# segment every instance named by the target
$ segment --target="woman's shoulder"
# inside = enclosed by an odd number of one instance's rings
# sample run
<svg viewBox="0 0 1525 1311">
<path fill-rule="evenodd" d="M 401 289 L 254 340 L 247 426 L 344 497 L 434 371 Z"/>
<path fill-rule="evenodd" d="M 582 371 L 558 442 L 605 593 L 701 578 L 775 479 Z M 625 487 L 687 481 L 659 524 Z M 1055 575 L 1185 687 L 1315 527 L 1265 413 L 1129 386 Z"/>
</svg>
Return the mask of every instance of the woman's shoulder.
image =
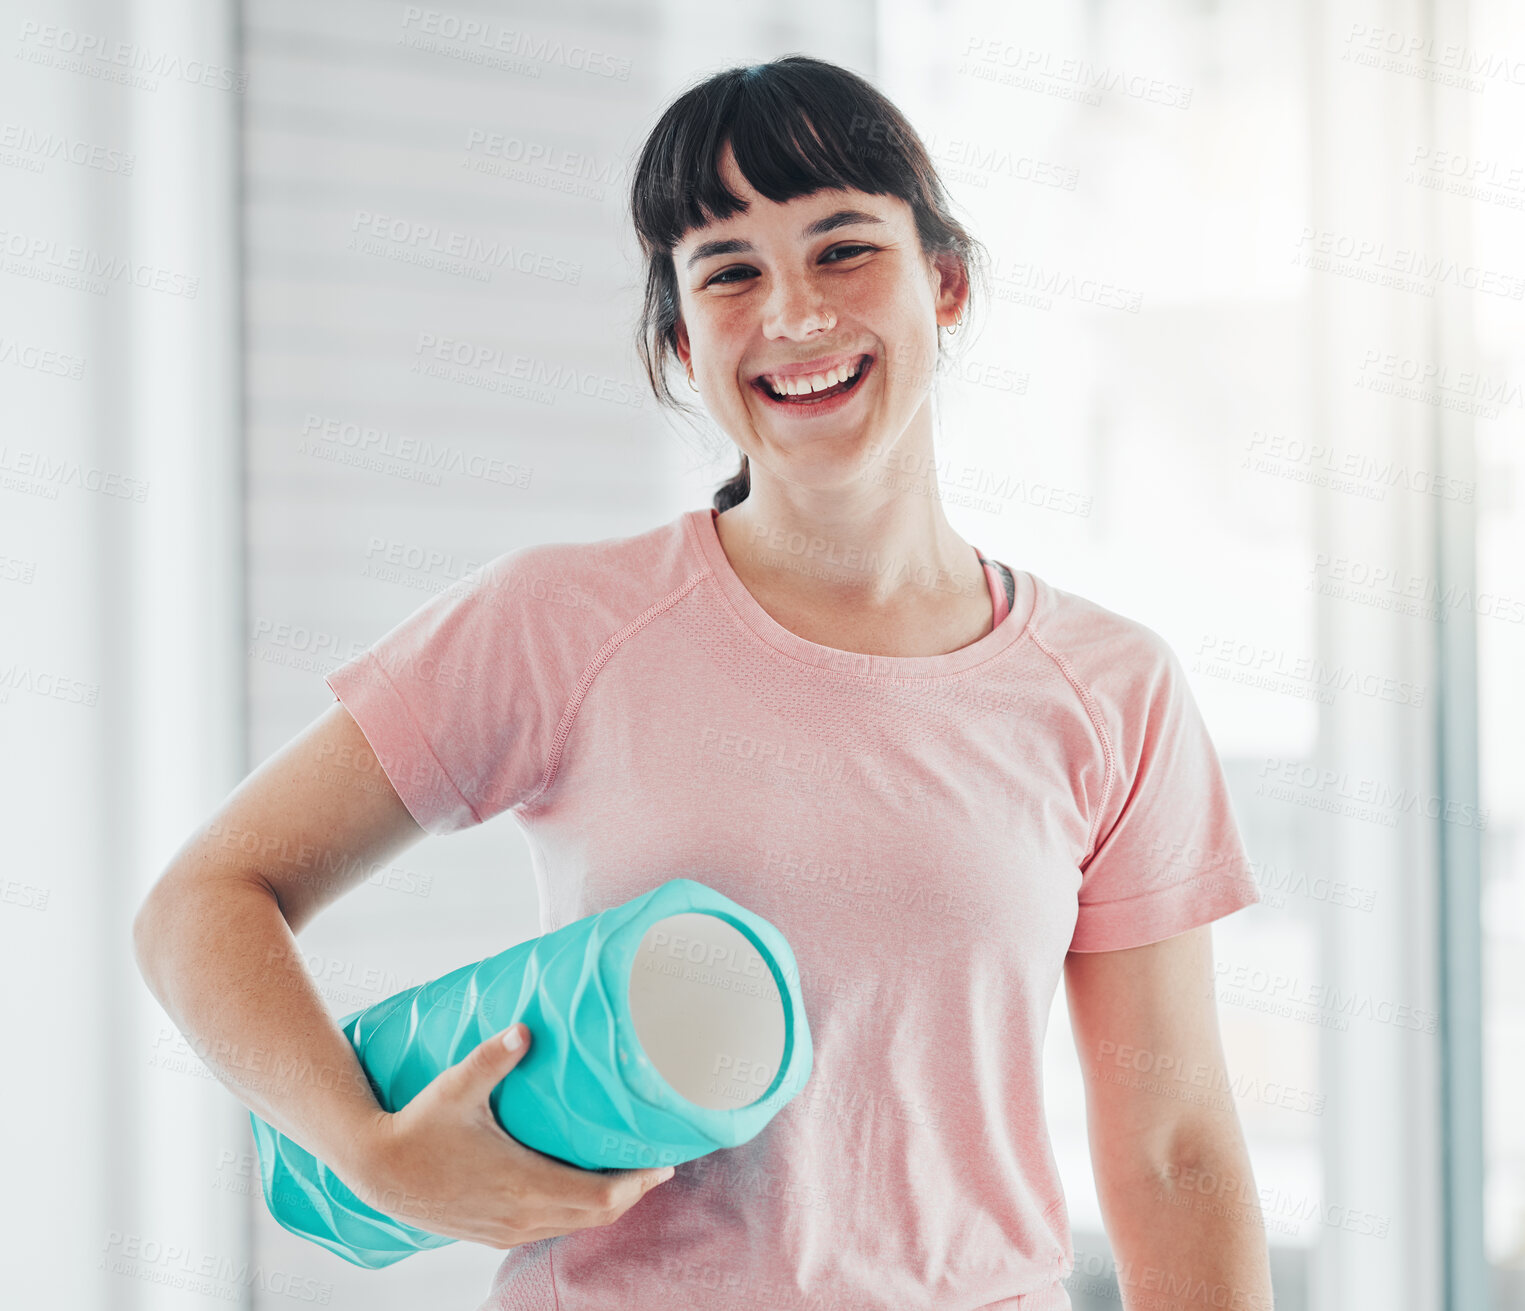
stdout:
<svg viewBox="0 0 1525 1311">
<path fill-rule="evenodd" d="M 1072 681 L 1097 694 L 1130 692 L 1179 671 L 1180 660 L 1171 645 L 1154 627 L 1137 617 L 1032 575 L 1037 591 L 1030 626 L 1035 643 L 1047 653 Z"/>
<path fill-rule="evenodd" d="M 575 589 L 583 595 L 617 597 L 631 594 L 662 593 L 663 589 L 694 572 L 688 559 L 681 518 L 630 533 L 583 540 L 557 539 L 535 541 L 502 550 L 479 569 L 472 581 L 494 591 L 525 593 L 549 587 Z"/>
<path fill-rule="evenodd" d="M 481 623 L 483 635 L 514 633 L 512 642 L 499 640 L 502 649 L 554 654 L 557 662 L 590 660 L 613 636 L 628 631 L 637 619 L 690 584 L 698 570 L 686 548 L 681 519 L 629 533 L 582 540 L 567 538 L 535 541 L 504 549 L 456 584 L 446 624 Z"/>
</svg>

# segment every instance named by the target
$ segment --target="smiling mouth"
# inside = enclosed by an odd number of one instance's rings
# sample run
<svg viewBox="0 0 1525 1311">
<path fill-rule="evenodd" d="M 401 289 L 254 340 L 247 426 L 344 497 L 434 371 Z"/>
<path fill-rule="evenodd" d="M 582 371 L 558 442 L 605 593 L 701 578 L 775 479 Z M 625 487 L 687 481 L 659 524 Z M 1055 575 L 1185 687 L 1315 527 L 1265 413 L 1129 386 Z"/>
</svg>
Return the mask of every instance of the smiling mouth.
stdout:
<svg viewBox="0 0 1525 1311">
<path fill-rule="evenodd" d="M 850 378 L 819 391 L 793 395 L 780 393 L 774 390 L 761 375 L 751 384 L 770 400 L 776 403 L 806 407 L 844 395 L 854 390 L 868 373 L 874 357 L 870 354 L 860 357 L 855 373 Z"/>
</svg>

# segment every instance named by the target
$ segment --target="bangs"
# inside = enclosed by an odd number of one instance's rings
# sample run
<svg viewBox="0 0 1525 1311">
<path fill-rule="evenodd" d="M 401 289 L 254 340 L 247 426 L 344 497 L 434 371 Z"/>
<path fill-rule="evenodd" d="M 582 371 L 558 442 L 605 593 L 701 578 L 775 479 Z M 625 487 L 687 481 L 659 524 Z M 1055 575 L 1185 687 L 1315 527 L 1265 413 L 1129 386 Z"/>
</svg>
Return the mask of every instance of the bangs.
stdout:
<svg viewBox="0 0 1525 1311">
<path fill-rule="evenodd" d="M 636 186 L 632 216 L 638 233 L 650 250 L 671 251 L 688 232 L 745 211 L 745 203 L 725 186 L 718 167 L 727 140 L 740 172 L 758 193 L 776 203 L 830 189 L 854 189 L 869 194 L 893 194 L 909 201 L 918 189 L 916 172 L 885 137 L 912 130 L 890 105 L 888 112 L 865 113 L 862 100 L 824 94 L 818 77 L 795 75 L 775 63 L 764 77 L 747 72 L 680 101 L 653 133 L 637 172 L 667 185 Z"/>
</svg>

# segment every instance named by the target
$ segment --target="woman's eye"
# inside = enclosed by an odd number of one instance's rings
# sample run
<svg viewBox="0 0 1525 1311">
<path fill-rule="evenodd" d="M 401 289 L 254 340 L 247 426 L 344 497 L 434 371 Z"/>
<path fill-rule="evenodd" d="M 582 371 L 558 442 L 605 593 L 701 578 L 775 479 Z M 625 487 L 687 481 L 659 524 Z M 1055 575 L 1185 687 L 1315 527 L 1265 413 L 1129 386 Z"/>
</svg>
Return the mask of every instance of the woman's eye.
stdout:
<svg viewBox="0 0 1525 1311">
<path fill-rule="evenodd" d="M 840 254 L 850 258 L 860 253 L 871 251 L 876 248 L 862 244 L 844 244 L 832 248 L 826 252 L 823 258 Z M 706 281 L 705 286 L 717 284 L 729 285 L 735 280 L 727 278 L 728 274 L 743 274 L 753 271 L 745 266 L 733 266 L 718 273 Z M 833 260 L 829 262 L 840 262 Z"/>
</svg>

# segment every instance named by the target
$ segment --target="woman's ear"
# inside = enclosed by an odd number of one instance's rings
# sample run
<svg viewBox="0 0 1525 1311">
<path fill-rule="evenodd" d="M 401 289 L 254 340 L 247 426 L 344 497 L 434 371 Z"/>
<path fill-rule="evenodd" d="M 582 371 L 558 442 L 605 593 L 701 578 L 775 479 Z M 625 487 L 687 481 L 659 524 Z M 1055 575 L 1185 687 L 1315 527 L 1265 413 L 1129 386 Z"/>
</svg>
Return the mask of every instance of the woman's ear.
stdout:
<svg viewBox="0 0 1525 1311">
<path fill-rule="evenodd" d="M 950 326 L 957 322 L 966 309 L 970 293 L 970 283 L 967 269 L 962 259 L 952 252 L 942 252 L 932 257 L 936 320 L 939 326 Z"/>
<path fill-rule="evenodd" d="M 675 349 L 681 363 L 687 368 L 691 358 L 691 349 L 686 325 L 680 315 L 674 326 Z"/>
</svg>

